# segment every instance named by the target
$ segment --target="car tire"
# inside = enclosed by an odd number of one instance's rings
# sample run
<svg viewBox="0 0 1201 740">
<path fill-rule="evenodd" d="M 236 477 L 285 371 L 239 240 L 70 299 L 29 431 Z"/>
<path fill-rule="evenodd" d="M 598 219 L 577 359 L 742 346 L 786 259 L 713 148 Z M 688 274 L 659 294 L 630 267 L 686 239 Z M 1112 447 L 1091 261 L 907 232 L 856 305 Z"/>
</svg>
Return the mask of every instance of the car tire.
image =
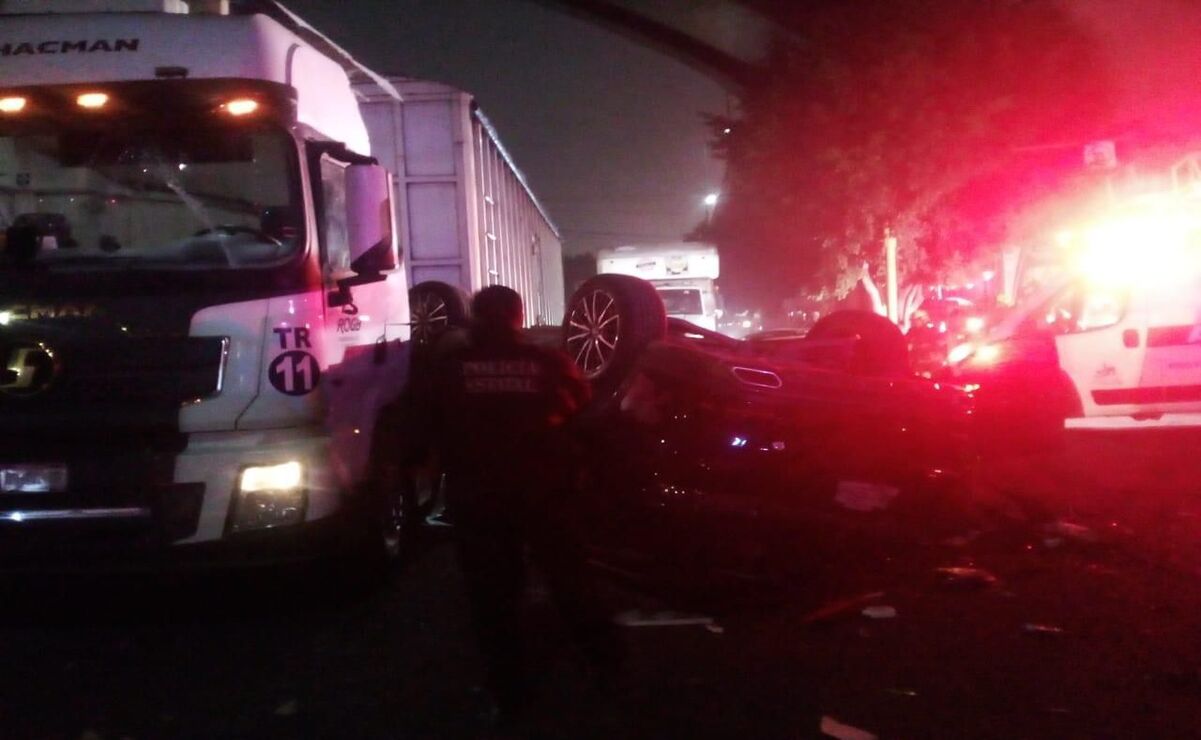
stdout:
<svg viewBox="0 0 1201 740">
<path fill-rule="evenodd" d="M 667 327 L 666 311 L 659 295 L 651 284 L 641 279 L 626 275 L 602 274 L 585 281 L 574 293 L 568 303 L 563 322 L 563 348 L 599 396 L 615 390 L 624 380 L 647 345 L 666 336 Z"/>
<path fill-rule="evenodd" d="M 433 347 L 446 332 L 458 328 L 466 327 L 470 318 L 469 299 L 466 293 L 457 287 L 437 281 L 425 281 L 413 287 L 409 292 L 409 299 L 412 328 L 412 340 L 415 346 L 422 348 Z"/>
<path fill-rule="evenodd" d="M 896 325 L 885 317 L 871 312 L 854 310 L 833 312 L 819 320 L 805 337 L 816 340 L 837 340 L 858 339 L 852 359 L 852 370 L 869 375 L 896 376 L 910 374 L 908 347 L 904 336 Z"/>
</svg>

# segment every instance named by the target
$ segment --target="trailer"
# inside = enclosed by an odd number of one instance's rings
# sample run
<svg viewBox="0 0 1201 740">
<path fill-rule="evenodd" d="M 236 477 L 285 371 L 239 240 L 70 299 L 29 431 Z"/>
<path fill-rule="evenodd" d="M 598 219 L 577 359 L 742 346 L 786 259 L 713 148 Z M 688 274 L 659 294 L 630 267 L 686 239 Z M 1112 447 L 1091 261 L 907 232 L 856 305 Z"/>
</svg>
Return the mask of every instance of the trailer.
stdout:
<svg viewBox="0 0 1201 740">
<path fill-rule="evenodd" d="M 560 234 L 502 144 L 495 130 L 469 93 L 441 83 L 404 78 L 388 78 L 399 98 L 359 73 L 354 86 L 372 143 L 373 155 L 394 174 L 398 215 L 410 284 L 414 286 L 412 299 L 414 330 L 419 339 L 430 323 L 458 312 L 458 306 L 444 306 L 489 285 L 500 284 L 513 288 L 523 296 L 529 325 L 558 324 L 564 313 L 564 285 Z M 445 285 L 458 288 L 459 297 L 445 290 Z"/>
</svg>

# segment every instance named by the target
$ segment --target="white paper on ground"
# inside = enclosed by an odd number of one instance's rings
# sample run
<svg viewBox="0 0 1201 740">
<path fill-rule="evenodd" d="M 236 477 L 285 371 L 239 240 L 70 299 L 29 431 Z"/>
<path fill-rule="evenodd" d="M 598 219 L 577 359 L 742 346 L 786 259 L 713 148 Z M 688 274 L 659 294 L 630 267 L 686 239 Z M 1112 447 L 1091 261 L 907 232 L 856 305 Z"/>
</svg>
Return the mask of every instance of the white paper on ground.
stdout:
<svg viewBox="0 0 1201 740">
<path fill-rule="evenodd" d="M 614 622 L 619 625 L 629 627 L 687 626 L 709 626 L 715 624 L 714 619 L 705 615 L 668 611 L 649 612 L 635 609 L 623 612 L 614 617 Z"/>
</svg>

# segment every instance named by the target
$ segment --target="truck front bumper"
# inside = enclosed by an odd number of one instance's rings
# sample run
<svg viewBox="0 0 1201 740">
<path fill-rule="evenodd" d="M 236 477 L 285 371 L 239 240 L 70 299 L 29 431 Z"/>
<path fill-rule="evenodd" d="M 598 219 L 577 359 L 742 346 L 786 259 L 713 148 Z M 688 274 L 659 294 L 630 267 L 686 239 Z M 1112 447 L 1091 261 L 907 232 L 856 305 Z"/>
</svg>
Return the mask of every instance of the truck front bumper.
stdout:
<svg viewBox="0 0 1201 740">
<path fill-rule="evenodd" d="M 95 520 L 26 521 L 17 529 L 4 522 L 0 531 L 0 573 L 26 573 L 141 572 L 227 568 L 247 568 L 314 561 L 337 550 L 346 540 L 350 517 L 339 514 L 316 522 L 234 535 L 215 541 L 188 543 L 165 543 L 151 524 Z"/>
<path fill-rule="evenodd" d="M 340 484 L 328 438 L 312 430 L 294 430 L 193 434 L 175 462 L 173 480 L 130 486 L 131 490 L 108 492 L 102 497 L 83 491 L 0 497 L 0 571 L 126 569 L 149 569 L 221 565 L 246 566 L 311 559 L 333 550 L 343 539 L 351 519 L 347 486 Z M 288 494 L 295 503 L 287 517 L 277 520 L 246 516 L 247 496 L 239 490 L 243 471 L 254 466 L 274 466 L 297 461 L 303 470 L 301 486 Z"/>
</svg>

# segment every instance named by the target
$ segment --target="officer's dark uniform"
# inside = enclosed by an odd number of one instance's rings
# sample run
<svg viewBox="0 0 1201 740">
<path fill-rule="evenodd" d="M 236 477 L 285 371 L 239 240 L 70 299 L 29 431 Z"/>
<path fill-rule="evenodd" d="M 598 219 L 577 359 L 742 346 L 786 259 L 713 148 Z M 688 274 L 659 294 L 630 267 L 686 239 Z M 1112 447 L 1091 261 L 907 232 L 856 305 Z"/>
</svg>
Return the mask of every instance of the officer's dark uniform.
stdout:
<svg viewBox="0 0 1201 740">
<path fill-rule="evenodd" d="M 474 625 L 488 667 L 490 687 L 502 710 L 518 711 L 528 690 L 518 613 L 525 580 L 526 548 L 548 582 L 554 601 L 587 655 L 597 666 L 611 666 L 618 656 L 615 629 L 595 603 L 585 572 L 582 546 L 572 535 L 567 509 L 572 473 L 565 423 L 587 402 L 590 390 L 566 355 L 522 342 L 520 297 L 512 290 L 495 285 L 478 294 L 472 304 L 475 321 L 468 346 L 451 352 L 444 358 L 435 381 L 434 403 L 435 445 L 447 477 L 447 503 L 456 528 L 459 559 L 468 590 Z"/>
</svg>

